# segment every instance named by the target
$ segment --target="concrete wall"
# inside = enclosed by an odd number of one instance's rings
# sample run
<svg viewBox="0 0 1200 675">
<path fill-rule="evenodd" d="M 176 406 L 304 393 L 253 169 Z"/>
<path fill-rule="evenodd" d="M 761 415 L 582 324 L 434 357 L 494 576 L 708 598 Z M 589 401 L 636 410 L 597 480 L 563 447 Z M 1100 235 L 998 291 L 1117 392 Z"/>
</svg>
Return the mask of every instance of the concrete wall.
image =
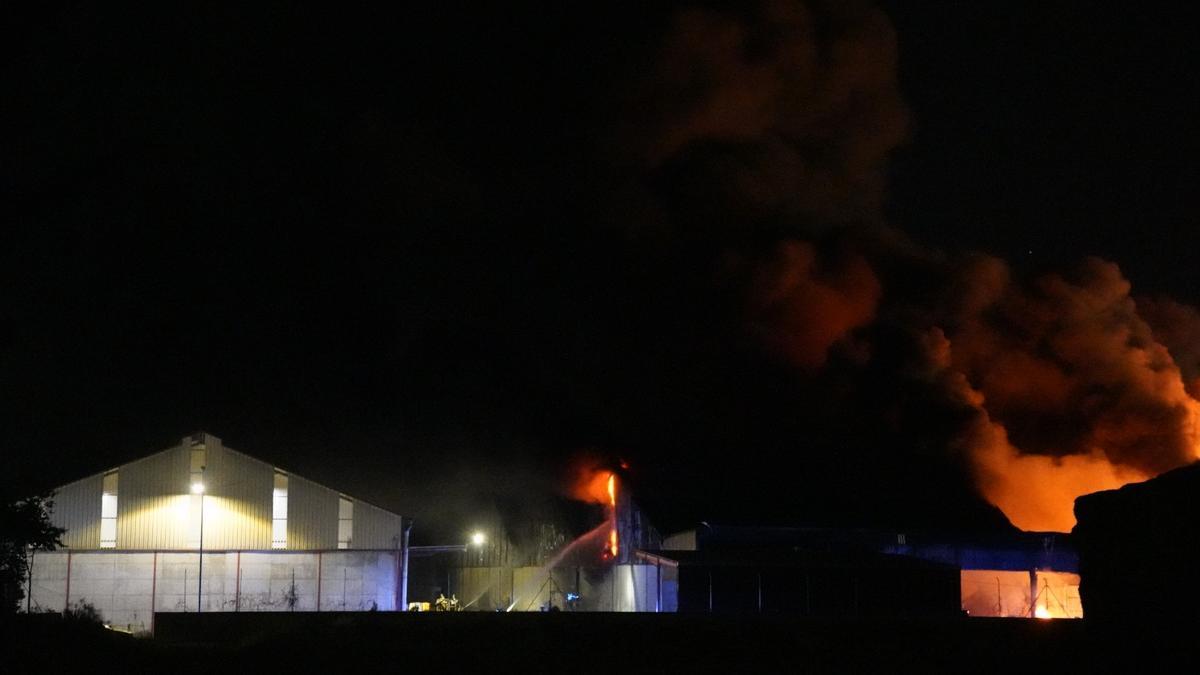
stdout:
<svg viewBox="0 0 1200 675">
<path fill-rule="evenodd" d="M 272 548 L 272 495 L 275 466 L 223 446 L 220 439 L 205 433 L 182 439 L 179 445 L 110 469 L 117 472 L 117 550 L 196 550 L 200 542 L 201 504 L 203 504 L 204 549 L 257 550 Z M 335 549 L 337 545 L 339 492 L 286 471 L 288 480 L 287 550 Z M 107 471 L 58 488 L 51 520 L 68 530 L 63 543 L 71 549 L 99 549 L 103 476 Z M 398 549 L 402 526 L 400 516 L 354 499 L 353 549 Z M 193 442 L 201 442 L 205 449 L 204 496 L 191 493 L 190 453 Z"/>
<path fill-rule="evenodd" d="M 32 568 L 32 588 L 27 590 L 31 609 L 56 611 L 85 602 L 95 606 L 107 623 L 136 633 L 153 630 L 153 612 L 196 612 L 198 600 L 201 611 L 337 611 L 396 610 L 400 559 L 399 551 L 335 550 L 330 551 L 223 551 L 203 554 L 203 584 L 197 597 L 199 574 L 198 553 L 181 552 L 99 551 L 58 551 L 37 553 Z"/>
</svg>

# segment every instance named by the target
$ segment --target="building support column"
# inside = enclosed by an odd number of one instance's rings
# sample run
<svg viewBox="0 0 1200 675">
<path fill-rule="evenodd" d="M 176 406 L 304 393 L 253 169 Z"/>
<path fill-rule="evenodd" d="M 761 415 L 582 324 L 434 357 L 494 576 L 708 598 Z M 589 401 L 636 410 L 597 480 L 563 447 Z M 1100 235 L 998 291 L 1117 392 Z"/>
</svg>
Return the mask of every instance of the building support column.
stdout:
<svg viewBox="0 0 1200 675">
<path fill-rule="evenodd" d="M 32 577 L 35 559 L 36 548 L 31 547 L 29 553 L 29 562 L 27 572 L 26 599 L 26 614 L 31 613 L 31 605 L 33 590 Z"/>
<path fill-rule="evenodd" d="M 660 613 L 662 610 L 662 577 L 661 579 L 662 571 L 661 558 L 657 558 L 656 563 L 656 613 Z"/>
<path fill-rule="evenodd" d="M 150 632 L 153 637 L 155 626 L 156 596 L 157 569 L 158 551 L 154 551 L 153 555 L 152 574 L 152 585 L 150 609 L 151 614 L 150 619 Z"/>
<path fill-rule="evenodd" d="M 240 592 L 241 570 L 240 559 L 241 555 L 241 551 L 239 550 L 236 555 L 236 571 L 235 594 L 235 612 L 240 612 Z"/>
<path fill-rule="evenodd" d="M 1037 573 L 1035 569 L 1031 569 L 1029 572 L 1030 595 L 1029 618 L 1036 618 L 1036 606 L 1038 593 L 1037 580 Z"/>
<path fill-rule="evenodd" d="M 396 556 L 393 567 L 394 571 L 393 604 L 394 611 L 403 611 L 401 608 L 401 591 L 402 563 L 403 558 L 400 539 L 398 536 L 396 542 L 396 548 L 394 549 Z"/>
<path fill-rule="evenodd" d="M 401 601 L 399 611 L 407 611 L 408 607 L 408 585 L 409 575 L 410 533 L 414 522 L 410 519 L 407 525 L 404 529 L 403 536 L 402 567 L 400 583 Z"/>
<path fill-rule="evenodd" d="M 67 565 L 66 582 L 64 606 L 64 613 L 70 608 L 70 591 L 72 567 L 72 552 L 68 551 Z"/>
</svg>

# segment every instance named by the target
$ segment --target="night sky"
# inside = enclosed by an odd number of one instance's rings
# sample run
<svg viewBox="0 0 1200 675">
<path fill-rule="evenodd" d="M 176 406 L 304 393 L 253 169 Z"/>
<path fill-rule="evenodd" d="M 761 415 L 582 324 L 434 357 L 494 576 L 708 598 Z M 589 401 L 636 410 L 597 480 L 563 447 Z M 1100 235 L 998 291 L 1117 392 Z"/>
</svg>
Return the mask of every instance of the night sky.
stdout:
<svg viewBox="0 0 1200 675">
<path fill-rule="evenodd" d="M 746 331 L 744 286 L 724 281 L 741 260 L 769 260 L 778 240 L 813 242 L 821 256 L 866 257 L 884 281 L 883 302 L 937 283 L 886 269 L 862 228 L 904 232 L 932 260 L 981 251 L 1008 261 L 1014 275 L 1067 274 L 1090 255 L 1116 262 L 1138 295 L 1200 304 L 1197 136 L 1200 84 L 1194 76 L 1196 10 L 1165 4 L 896 2 L 882 4 L 898 39 L 900 93 L 908 107 L 904 139 L 889 150 L 880 209 L 853 194 L 836 207 L 763 214 L 714 192 L 728 165 L 683 154 L 647 167 L 626 149 L 663 147 L 672 129 L 672 82 L 646 79 L 678 10 L 460 8 L 305 12 L 285 3 L 232 7 L 173 3 L 128 9 L 83 2 L 6 22 L 0 174 L 6 227 L 0 241 L 0 417 L 4 497 L 48 488 L 171 445 L 193 430 L 208 430 L 232 447 L 428 523 L 425 538 L 449 537 L 478 517 L 541 510 L 578 452 L 627 459 L 639 499 L 667 531 L 701 520 L 983 529 L 1003 526 L 1003 516 L 977 496 L 961 460 L 945 449 L 962 412 L 945 407 L 941 394 L 911 385 L 887 323 L 873 324 L 871 365 L 851 369 L 852 356 L 797 369 Z M 707 3 L 735 23 L 734 3 Z M 820 141 L 804 152 L 832 153 Z"/>
</svg>

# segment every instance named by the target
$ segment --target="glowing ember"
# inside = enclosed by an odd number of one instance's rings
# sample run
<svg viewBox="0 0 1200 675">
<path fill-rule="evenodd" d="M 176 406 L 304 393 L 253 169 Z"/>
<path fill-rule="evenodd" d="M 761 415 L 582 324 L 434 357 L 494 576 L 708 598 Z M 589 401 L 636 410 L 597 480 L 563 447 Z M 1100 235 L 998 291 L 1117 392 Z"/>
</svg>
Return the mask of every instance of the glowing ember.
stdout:
<svg viewBox="0 0 1200 675">
<path fill-rule="evenodd" d="M 1049 619 L 1053 618 L 1051 613 L 1046 607 L 1042 605 L 1038 605 L 1035 609 L 1035 617 L 1039 619 Z"/>
</svg>

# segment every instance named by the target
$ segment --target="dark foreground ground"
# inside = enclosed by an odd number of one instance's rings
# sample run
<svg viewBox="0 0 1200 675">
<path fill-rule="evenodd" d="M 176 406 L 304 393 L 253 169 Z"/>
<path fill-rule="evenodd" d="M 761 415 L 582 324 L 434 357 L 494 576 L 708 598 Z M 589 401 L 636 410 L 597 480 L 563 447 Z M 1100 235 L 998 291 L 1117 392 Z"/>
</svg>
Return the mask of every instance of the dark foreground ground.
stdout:
<svg viewBox="0 0 1200 675">
<path fill-rule="evenodd" d="M 157 638 L 134 638 L 87 624 L 60 620 L 56 615 L 24 616 L 0 620 L 5 649 L 0 673 L 44 672 L 51 667 L 105 672 L 206 673 L 351 672 L 355 671 L 489 673 L 607 673 L 946 672 L 1114 672 L 1167 663 L 1167 655 L 1112 633 L 1102 636 L 1083 622 L 998 619 L 820 620 L 789 617 L 626 614 L 492 614 L 296 613 L 280 614 L 158 615 Z"/>
</svg>

